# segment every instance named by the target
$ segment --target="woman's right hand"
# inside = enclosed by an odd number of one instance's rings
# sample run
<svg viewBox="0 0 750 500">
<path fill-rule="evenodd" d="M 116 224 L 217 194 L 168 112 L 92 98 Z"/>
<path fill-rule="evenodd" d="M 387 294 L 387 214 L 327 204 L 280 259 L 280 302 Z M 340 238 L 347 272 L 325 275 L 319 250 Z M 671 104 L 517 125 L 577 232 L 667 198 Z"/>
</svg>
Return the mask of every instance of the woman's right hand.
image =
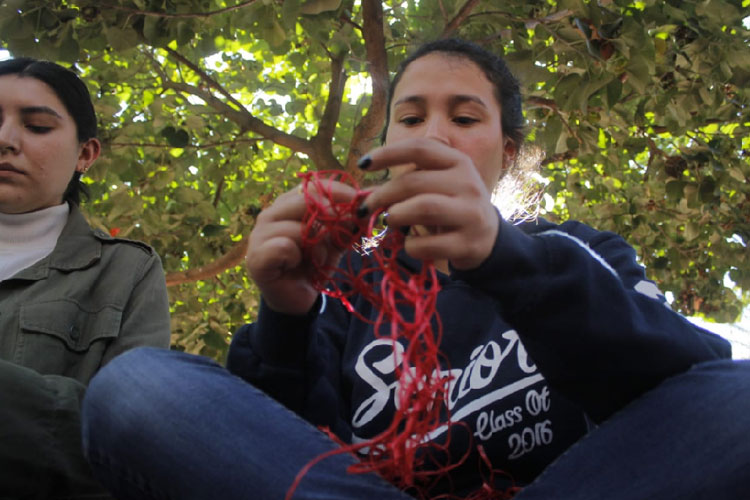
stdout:
<svg viewBox="0 0 750 500">
<path fill-rule="evenodd" d="M 305 258 L 302 249 L 302 241 L 303 217 L 306 211 L 305 193 L 298 187 L 279 196 L 272 205 L 258 215 L 255 226 L 250 235 L 246 264 L 249 274 L 259 288 L 266 303 L 270 308 L 278 312 L 294 315 L 306 314 L 312 307 L 318 297 L 319 291 L 315 289 L 311 280 L 313 269 L 323 267 L 331 268 L 337 264 L 346 249 L 336 247 L 330 240 L 322 241 L 312 249 L 311 258 Z M 354 199 L 358 192 L 353 187 L 339 182 L 325 182 L 334 201 L 346 203 Z M 315 191 L 313 185 L 309 184 L 308 195 L 315 197 L 319 203 L 326 203 L 323 197 Z"/>
</svg>

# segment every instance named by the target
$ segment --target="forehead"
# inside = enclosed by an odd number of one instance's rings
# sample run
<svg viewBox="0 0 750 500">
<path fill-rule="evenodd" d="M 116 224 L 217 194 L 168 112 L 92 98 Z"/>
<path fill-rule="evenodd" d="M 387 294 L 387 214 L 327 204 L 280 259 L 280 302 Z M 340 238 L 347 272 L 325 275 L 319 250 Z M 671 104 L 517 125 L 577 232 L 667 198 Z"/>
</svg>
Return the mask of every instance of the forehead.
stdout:
<svg viewBox="0 0 750 500">
<path fill-rule="evenodd" d="M 482 69 L 471 60 L 461 56 L 437 52 L 433 52 L 417 59 L 408 65 L 404 71 L 394 91 L 393 102 L 403 97 L 415 95 L 427 97 L 447 97 L 455 95 L 475 95 L 484 101 L 486 105 L 497 104 L 494 86 L 488 79 Z"/>
<path fill-rule="evenodd" d="M 52 88 L 45 83 L 33 77 L 24 76 L 20 76 L 16 74 L 0 75 L 0 107 L 7 108 L 16 108 L 20 109 L 45 106 L 54 110 L 61 116 L 70 118 L 64 105 Z"/>
</svg>

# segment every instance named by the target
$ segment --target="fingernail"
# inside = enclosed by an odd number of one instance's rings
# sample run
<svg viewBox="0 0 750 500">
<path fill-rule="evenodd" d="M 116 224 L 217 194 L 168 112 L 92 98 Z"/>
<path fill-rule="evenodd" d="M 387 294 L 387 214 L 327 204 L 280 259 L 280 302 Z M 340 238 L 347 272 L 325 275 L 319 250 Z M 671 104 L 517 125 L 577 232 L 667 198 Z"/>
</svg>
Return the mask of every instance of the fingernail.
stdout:
<svg viewBox="0 0 750 500">
<path fill-rule="evenodd" d="M 363 218 L 367 216 L 369 212 L 369 208 L 364 203 L 358 207 L 355 214 L 359 218 Z"/>
<path fill-rule="evenodd" d="M 369 155 L 365 155 L 358 160 L 357 165 L 358 168 L 363 170 L 368 168 L 371 164 L 372 163 L 372 159 Z"/>
</svg>

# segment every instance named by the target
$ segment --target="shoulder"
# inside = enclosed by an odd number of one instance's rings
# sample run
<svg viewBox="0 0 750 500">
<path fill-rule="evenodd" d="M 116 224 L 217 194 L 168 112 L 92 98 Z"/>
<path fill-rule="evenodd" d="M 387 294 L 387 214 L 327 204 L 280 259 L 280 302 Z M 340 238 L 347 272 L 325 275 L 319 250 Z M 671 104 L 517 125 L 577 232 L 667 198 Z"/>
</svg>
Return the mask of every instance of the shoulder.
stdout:
<svg viewBox="0 0 750 500">
<path fill-rule="evenodd" d="M 119 247 L 132 249 L 144 253 L 148 256 L 156 256 L 156 251 L 150 245 L 142 241 L 124 238 L 115 237 L 103 230 L 98 228 L 91 228 L 91 233 L 104 247 L 111 246 L 114 248 Z"/>
<path fill-rule="evenodd" d="M 126 238 L 114 237 L 100 229 L 92 229 L 91 233 L 98 243 L 101 249 L 100 255 L 102 265 L 111 271 L 115 271 L 118 275 L 122 273 L 129 273 L 137 280 L 147 275 L 159 276 L 162 281 L 164 272 L 160 256 L 151 246 L 141 241 Z"/>
<path fill-rule="evenodd" d="M 63 235 L 67 237 L 73 236 L 82 237 L 87 237 L 93 243 L 97 243 L 101 245 L 103 251 L 115 251 L 130 250 L 144 254 L 149 257 L 157 255 L 155 250 L 148 244 L 141 241 L 130 239 L 117 237 L 100 228 L 93 227 L 77 206 L 71 206 L 70 212 L 67 225 Z"/>
<path fill-rule="evenodd" d="M 83 269 L 95 266 L 104 266 L 109 267 L 113 265 L 124 272 L 138 268 L 160 266 L 160 260 L 154 249 L 148 244 L 138 241 L 114 237 L 102 230 L 93 228 L 77 207 L 73 206 L 70 211 L 67 222 L 50 257 L 50 267 L 68 271 Z"/>
<path fill-rule="evenodd" d="M 631 267 L 639 272 L 642 270 L 641 266 L 636 264 L 636 251 L 622 236 L 610 231 L 599 231 L 579 221 L 571 220 L 558 224 L 553 223 L 540 218 L 536 221 L 520 224 L 522 230 L 531 236 L 548 237 L 558 237 L 557 241 L 567 240 L 582 250 L 593 255 L 602 257 L 611 265 L 617 268 Z"/>
<path fill-rule="evenodd" d="M 616 236 L 615 233 L 599 231 L 581 222 L 574 220 L 570 220 L 557 224 L 540 217 L 532 221 L 524 222 L 517 226 L 526 233 L 532 235 L 537 234 L 542 235 L 546 233 L 564 233 L 583 240 L 588 240 L 598 235 L 612 235 Z"/>
<path fill-rule="evenodd" d="M 542 218 L 536 220 L 519 224 L 518 227 L 524 232 L 529 235 L 550 236 L 554 235 L 561 236 L 566 236 L 575 240 L 588 246 L 597 246 L 605 242 L 614 243 L 625 246 L 630 247 L 622 236 L 610 231 L 602 231 L 595 229 L 588 225 L 579 221 L 573 220 L 569 220 L 559 224 L 554 223 Z"/>
</svg>

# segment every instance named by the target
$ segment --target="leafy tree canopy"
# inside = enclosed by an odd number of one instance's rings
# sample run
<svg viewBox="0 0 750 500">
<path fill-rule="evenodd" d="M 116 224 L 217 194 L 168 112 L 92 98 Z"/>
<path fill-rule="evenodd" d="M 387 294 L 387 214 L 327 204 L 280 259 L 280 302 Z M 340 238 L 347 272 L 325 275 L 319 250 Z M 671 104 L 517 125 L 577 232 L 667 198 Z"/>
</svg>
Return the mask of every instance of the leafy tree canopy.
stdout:
<svg viewBox="0 0 750 500">
<path fill-rule="evenodd" d="M 750 299 L 750 107 L 750 33 L 743 24 L 750 0 L 507 0 L 400 0 L 1 0 L 0 5 L 0 43 L 14 55 L 30 55 L 74 65 L 95 95 L 105 153 L 87 179 L 94 196 L 84 207 L 93 222 L 119 235 L 151 242 L 164 259 L 173 310 L 173 343 L 177 348 L 221 358 L 231 331 L 254 316 L 259 296 L 241 267 L 247 236 L 259 211 L 296 182 L 296 173 L 311 169 L 352 169 L 355 160 L 374 145 L 382 124 L 389 71 L 419 42 L 450 35 L 467 38 L 505 56 L 524 84 L 529 140 L 545 152 L 541 173 L 547 183 L 541 213 L 552 220 L 578 219 L 600 229 L 616 231 L 634 245 L 651 278 L 674 296 L 674 306 L 687 315 L 700 314 L 717 321 L 733 321 Z M 726 287 L 725 276 L 737 285 Z"/>
</svg>

